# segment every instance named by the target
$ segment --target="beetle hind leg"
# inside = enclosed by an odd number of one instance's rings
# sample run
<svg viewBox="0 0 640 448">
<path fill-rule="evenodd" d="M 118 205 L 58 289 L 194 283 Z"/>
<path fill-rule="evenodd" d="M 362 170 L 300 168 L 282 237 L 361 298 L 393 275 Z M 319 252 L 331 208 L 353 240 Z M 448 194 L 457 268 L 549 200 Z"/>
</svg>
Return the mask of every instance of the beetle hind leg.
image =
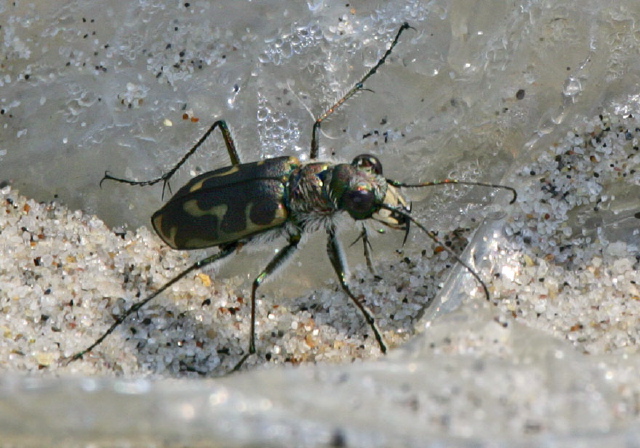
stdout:
<svg viewBox="0 0 640 448">
<path fill-rule="evenodd" d="M 224 120 L 218 120 L 212 124 L 209 128 L 173 168 L 161 176 L 157 178 L 146 181 L 133 181 L 128 179 L 120 178 L 113 176 L 107 171 L 100 182 L 100 186 L 106 180 L 114 181 L 131 185 L 144 186 L 150 186 L 162 181 L 163 183 L 163 197 L 166 188 L 171 189 L 169 185 L 169 180 L 176 172 L 202 145 L 206 141 L 216 128 L 220 128 L 230 159 L 232 165 L 239 165 L 241 161 L 236 149 L 235 144 L 228 126 Z"/>
<path fill-rule="evenodd" d="M 153 293 L 144 299 L 135 303 L 129 308 L 117 317 L 114 323 L 96 340 L 90 346 L 66 359 L 66 363 L 80 359 L 86 354 L 91 351 L 99 345 L 119 326 L 132 314 L 136 312 L 159 295 L 193 271 L 200 269 L 208 265 L 223 259 L 232 254 L 238 246 L 236 242 L 221 247 L 220 251 L 217 253 L 194 263 L 189 267 L 178 274 Z"/>
</svg>

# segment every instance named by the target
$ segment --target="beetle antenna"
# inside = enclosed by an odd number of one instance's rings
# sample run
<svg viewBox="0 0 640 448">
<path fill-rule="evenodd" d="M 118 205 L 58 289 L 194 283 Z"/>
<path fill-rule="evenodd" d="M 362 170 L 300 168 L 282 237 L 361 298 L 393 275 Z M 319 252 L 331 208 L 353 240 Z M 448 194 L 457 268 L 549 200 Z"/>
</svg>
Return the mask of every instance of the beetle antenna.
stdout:
<svg viewBox="0 0 640 448">
<path fill-rule="evenodd" d="M 480 182 L 464 181 L 453 179 L 443 179 L 445 180 L 427 182 L 415 184 L 408 184 L 390 179 L 386 179 L 387 183 L 395 187 L 404 188 L 417 188 L 431 186 L 436 186 L 456 184 L 457 185 L 479 186 L 483 187 L 505 189 L 510 191 L 514 196 L 508 204 L 513 204 L 517 199 L 517 191 L 512 187 L 504 185 Z"/>
<path fill-rule="evenodd" d="M 382 204 L 382 208 L 401 215 L 415 224 L 419 228 L 426 233 L 429 238 L 445 250 L 476 279 L 481 286 L 486 297 L 487 301 L 491 301 L 490 293 L 484 281 L 480 277 L 478 273 L 468 264 L 461 259 L 455 252 L 442 243 L 435 233 L 429 230 L 414 218 L 401 207 L 394 207 L 386 204 Z"/>
</svg>

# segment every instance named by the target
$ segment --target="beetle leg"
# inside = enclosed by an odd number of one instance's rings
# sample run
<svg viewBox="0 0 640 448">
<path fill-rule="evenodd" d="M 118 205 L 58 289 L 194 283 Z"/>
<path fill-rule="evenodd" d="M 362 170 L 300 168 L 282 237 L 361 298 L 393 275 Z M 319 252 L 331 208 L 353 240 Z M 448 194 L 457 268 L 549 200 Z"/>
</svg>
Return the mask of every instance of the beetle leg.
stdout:
<svg viewBox="0 0 640 448">
<path fill-rule="evenodd" d="M 310 154 L 310 159 L 313 160 L 318 157 L 319 147 L 318 137 L 321 125 L 322 122 L 350 98 L 364 88 L 364 82 L 370 77 L 377 72 L 378 68 L 384 64 L 387 58 L 391 53 L 393 49 L 397 44 L 401 34 L 407 29 L 412 28 L 409 24 L 405 22 L 401 26 L 390 46 L 378 61 L 375 66 L 370 69 L 348 92 L 326 111 L 316 119 L 312 131 L 311 149 Z"/>
<path fill-rule="evenodd" d="M 331 262 L 337 275 L 342 288 L 352 301 L 361 311 L 366 321 L 370 326 L 381 349 L 382 353 L 386 353 L 387 349 L 384 341 L 376 324 L 372 313 L 350 290 L 347 284 L 346 277 L 346 267 L 344 251 L 340 242 L 335 233 L 335 229 L 331 228 L 328 232 L 328 238 L 327 251 Z"/>
<path fill-rule="evenodd" d="M 256 353 L 255 343 L 256 335 L 255 329 L 256 313 L 256 292 L 259 286 L 278 269 L 284 265 L 296 251 L 301 238 L 300 234 L 294 234 L 289 237 L 289 244 L 279 251 L 276 255 L 268 264 L 265 268 L 255 279 L 253 283 L 251 296 L 250 339 L 248 351 L 241 359 L 232 370 L 232 372 L 238 371 L 249 356 Z"/>
<path fill-rule="evenodd" d="M 224 120 L 218 120 L 210 126 L 210 127 L 194 145 L 170 171 L 155 179 L 144 181 L 133 181 L 126 179 L 115 177 L 106 172 L 103 178 L 100 182 L 100 186 L 106 180 L 111 180 L 132 185 L 144 186 L 153 185 L 161 181 L 163 182 L 163 195 L 170 179 L 175 173 L 201 146 L 215 129 L 219 128 L 222 134 L 232 165 L 238 165 L 241 163 L 233 139 L 226 123 Z"/>
<path fill-rule="evenodd" d="M 69 362 L 82 358 L 86 354 L 102 343 L 104 339 L 108 337 L 118 326 L 124 322 L 127 317 L 141 309 L 145 305 L 170 287 L 193 271 L 199 269 L 224 258 L 233 253 L 238 246 L 238 243 L 232 243 L 227 245 L 221 246 L 221 250 L 215 254 L 204 259 L 198 261 L 163 285 L 162 287 L 146 298 L 136 303 L 117 317 L 115 322 L 91 345 L 85 349 L 69 358 Z"/>
<path fill-rule="evenodd" d="M 369 270 L 373 275 L 377 277 L 372 261 L 371 256 L 371 252 L 372 246 L 368 237 L 368 232 L 366 226 L 362 224 L 361 232 L 354 242 L 349 247 L 355 245 L 361 238 L 363 242 L 364 254 L 367 266 Z"/>
</svg>

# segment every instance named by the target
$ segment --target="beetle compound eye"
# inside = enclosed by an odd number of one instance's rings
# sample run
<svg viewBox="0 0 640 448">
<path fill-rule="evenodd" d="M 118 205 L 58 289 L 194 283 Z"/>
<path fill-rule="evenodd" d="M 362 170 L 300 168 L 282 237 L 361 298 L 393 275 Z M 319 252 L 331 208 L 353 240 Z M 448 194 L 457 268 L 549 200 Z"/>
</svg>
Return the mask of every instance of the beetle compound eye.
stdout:
<svg viewBox="0 0 640 448">
<path fill-rule="evenodd" d="M 355 157 L 352 162 L 352 166 L 356 167 L 357 169 L 371 172 L 377 175 L 382 175 L 383 171 L 382 165 L 378 158 L 372 155 L 367 154 L 363 154 Z"/>
<path fill-rule="evenodd" d="M 362 219 L 368 217 L 372 214 L 375 197 L 374 193 L 370 190 L 352 190 L 345 193 L 344 198 L 344 208 L 348 211 L 355 217 Z"/>
</svg>

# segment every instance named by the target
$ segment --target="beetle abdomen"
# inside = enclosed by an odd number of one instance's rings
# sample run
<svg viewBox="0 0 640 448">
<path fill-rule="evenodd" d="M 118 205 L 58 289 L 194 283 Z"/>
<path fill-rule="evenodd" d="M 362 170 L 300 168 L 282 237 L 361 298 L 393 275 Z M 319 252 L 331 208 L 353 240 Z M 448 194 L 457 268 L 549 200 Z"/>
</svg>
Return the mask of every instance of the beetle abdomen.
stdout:
<svg viewBox="0 0 640 448">
<path fill-rule="evenodd" d="M 287 202 L 287 180 L 292 170 L 300 165 L 296 157 L 281 157 L 259 162 L 236 165 L 205 173 L 194 178 L 176 193 L 152 218 L 153 227 L 161 238 L 174 249 L 197 249 L 215 246 L 244 239 L 268 229 L 283 225 L 289 217 Z"/>
</svg>

